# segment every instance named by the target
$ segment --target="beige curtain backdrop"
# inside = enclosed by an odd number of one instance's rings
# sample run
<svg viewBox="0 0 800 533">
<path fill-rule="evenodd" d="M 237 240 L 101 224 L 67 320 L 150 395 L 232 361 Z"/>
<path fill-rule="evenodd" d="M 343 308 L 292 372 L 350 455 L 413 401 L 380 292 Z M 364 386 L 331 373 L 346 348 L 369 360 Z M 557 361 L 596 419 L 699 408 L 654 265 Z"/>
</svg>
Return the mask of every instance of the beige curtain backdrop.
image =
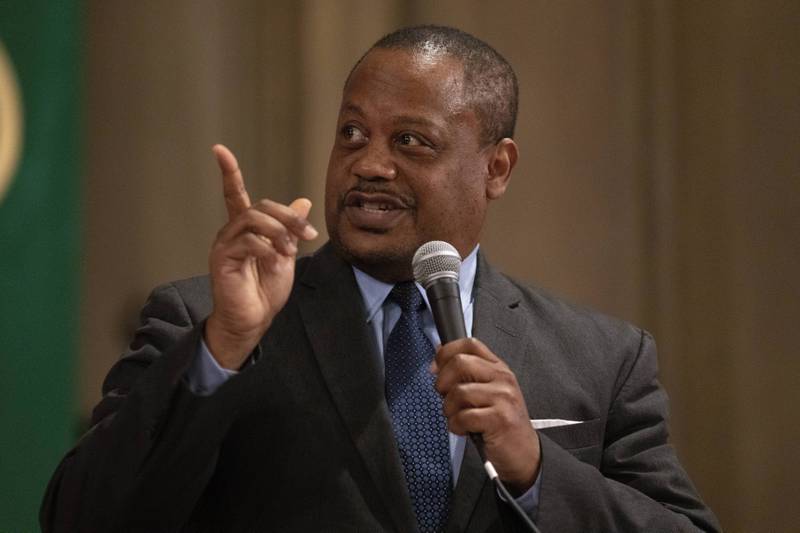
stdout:
<svg viewBox="0 0 800 533">
<path fill-rule="evenodd" d="M 795 456 L 800 436 L 796 407 L 800 398 L 798 243 L 800 199 L 800 2 L 511 1 L 255 1 L 196 0 L 127 2 L 89 0 L 87 4 L 85 237 L 80 406 L 84 417 L 99 398 L 100 382 L 127 342 L 148 291 L 158 283 L 205 272 L 208 247 L 224 219 L 219 180 L 209 149 L 214 142 L 227 143 L 238 155 L 253 196 L 288 201 L 302 193 L 314 201 L 313 221 L 322 228 L 322 190 L 342 82 L 353 63 L 371 42 L 398 26 L 414 23 L 454 24 L 487 40 L 511 61 L 520 78 L 521 102 L 518 136 L 521 158 L 508 195 L 494 205 L 481 245 L 506 272 L 578 302 L 638 323 L 655 333 L 659 342 L 662 377 L 671 396 L 673 439 L 687 469 L 728 531 L 796 531 L 800 520 L 796 491 L 800 470 Z"/>
</svg>

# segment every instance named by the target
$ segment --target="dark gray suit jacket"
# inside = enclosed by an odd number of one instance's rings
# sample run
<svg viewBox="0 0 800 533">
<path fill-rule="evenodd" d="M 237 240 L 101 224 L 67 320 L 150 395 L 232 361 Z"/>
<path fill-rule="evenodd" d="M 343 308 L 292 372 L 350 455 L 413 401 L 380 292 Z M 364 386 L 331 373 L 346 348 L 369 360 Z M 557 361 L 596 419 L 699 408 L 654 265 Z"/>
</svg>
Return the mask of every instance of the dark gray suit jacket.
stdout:
<svg viewBox="0 0 800 533">
<path fill-rule="evenodd" d="M 209 397 L 193 396 L 181 379 L 197 351 L 204 321 L 212 306 L 207 276 L 164 285 L 153 292 L 143 311 L 141 324 L 129 349 L 106 377 L 103 398 L 93 412 L 93 427 L 64 458 L 49 485 L 39 518 L 45 531 L 415 531 L 414 519 L 384 398 L 382 373 L 352 270 L 326 245 L 316 255 L 298 260 L 294 290 L 253 356 L 256 360 Z M 656 379 L 656 354 L 650 335 L 625 323 L 571 307 L 538 291 L 523 288 L 490 267 L 481 256 L 475 286 L 474 333 L 513 368 L 533 418 L 580 420 L 584 423 L 541 430 L 542 476 L 537 523 L 543 532 L 719 530 L 713 514 L 702 503 L 667 442 L 667 399 Z M 448 531 L 512 531 L 520 527 L 486 478 L 474 447 L 469 442 L 453 499 Z"/>
</svg>

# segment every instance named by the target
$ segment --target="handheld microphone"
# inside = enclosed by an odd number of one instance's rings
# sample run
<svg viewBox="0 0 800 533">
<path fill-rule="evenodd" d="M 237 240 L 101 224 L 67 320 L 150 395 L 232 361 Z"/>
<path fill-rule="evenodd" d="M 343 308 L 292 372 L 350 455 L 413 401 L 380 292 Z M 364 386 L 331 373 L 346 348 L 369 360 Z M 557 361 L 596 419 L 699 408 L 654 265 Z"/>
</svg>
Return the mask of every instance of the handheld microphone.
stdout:
<svg viewBox="0 0 800 533">
<path fill-rule="evenodd" d="M 442 344 L 467 337 L 458 282 L 461 263 L 461 258 L 455 247 L 445 241 L 430 241 L 419 247 L 411 261 L 415 280 L 425 289 L 438 333 Z M 497 474 L 492 464 L 484 456 L 482 435 L 475 433 L 468 434 L 479 452 L 489 477 L 495 479 Z"/>
<path fill-rule="evenodd" d="M 461 257 L 455 247 L 445 241 L 429 241 L 418 248 L 412 259 L 412 267 L 415 280 L 425 289 L 438 333 L 442 344 L 467 337 L 458 282 L 461 263 Z M 514 510 L 528 530 L 538 533 L 538 528 L 519 506 L 516 501 L 499 478 L 495 468 L 485 455 L 482 435 L 478 433 L 468 433 L 478 452 L 488 476 Z"/>
</svg>

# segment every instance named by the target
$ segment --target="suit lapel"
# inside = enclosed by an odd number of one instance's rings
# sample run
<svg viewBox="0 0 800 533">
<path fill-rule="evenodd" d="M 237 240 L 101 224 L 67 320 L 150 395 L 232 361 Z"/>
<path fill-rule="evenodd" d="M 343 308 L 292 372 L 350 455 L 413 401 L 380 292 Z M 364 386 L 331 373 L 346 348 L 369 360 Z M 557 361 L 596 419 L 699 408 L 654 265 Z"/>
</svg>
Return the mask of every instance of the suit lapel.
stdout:
<svg viewBox="0 0 800 533">
<path fill-rule="evenodd" d="M 477 274 L 473 291 L 475 299 L 472 335 L 479 339 L 516 371 L 524 367 L 525 340 L 523 334 L 525 330 L 525 318 L 519 308 L 520 294 L 517 288 L 487 263 L 482 254 L 479 253 Z M 448 531 L 465 531 L 470 523 L 480 522 L 480 517 L 471 520 L 483 490 L 493 490 L 474 445 L 468 441 L 453 499 Z"/>
<path fill-rule="evenodd" d="M 383 374 L 375 349 L 374 341 L 368 329 L 362 300 L 351 268 L 333 252 L 329 243 L 315 255 L 299 281 L 298 292 L 298 304 L 319 368 L 336 407 L 378 491 L 381 495 L 398 531 L 416 531 L 416 523 L 396 446 L 383 388 Z"/>
</svg>

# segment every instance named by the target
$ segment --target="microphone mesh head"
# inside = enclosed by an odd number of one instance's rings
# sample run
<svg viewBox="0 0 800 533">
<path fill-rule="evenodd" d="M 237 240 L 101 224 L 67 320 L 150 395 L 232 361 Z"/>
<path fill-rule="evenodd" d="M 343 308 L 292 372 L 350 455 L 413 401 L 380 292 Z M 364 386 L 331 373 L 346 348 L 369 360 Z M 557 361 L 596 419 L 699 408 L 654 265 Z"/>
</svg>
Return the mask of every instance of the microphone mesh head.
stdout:
<svg viewBox="0 0 800 533">
<path fill-rule="evenodd" d="M 432 282 L 441 278 L 450 278 L 458 281 L 461 263 L 461 258 L 456 249 L 449 243 L 442 241 L 431 241 L 420 246 L 414 255 L 412 262 L 412 266 L 415 280 L 427 289 Z"/>
</svg>

